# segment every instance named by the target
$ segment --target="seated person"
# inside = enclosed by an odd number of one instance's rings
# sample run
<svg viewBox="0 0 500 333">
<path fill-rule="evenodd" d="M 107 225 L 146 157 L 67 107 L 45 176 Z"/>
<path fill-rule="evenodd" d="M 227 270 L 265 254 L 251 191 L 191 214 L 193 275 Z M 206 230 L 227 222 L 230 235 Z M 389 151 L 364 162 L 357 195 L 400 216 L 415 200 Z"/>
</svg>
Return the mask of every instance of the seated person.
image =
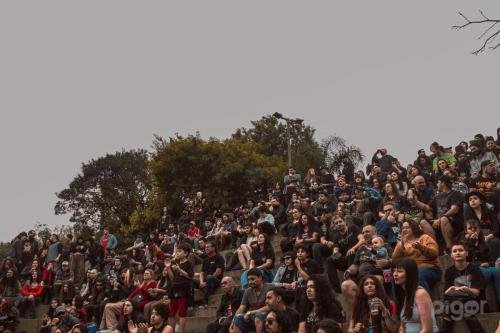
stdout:
<svg viewBox="0 0 500 333">
<path fill-rule="evenodd" d="M 451 248 L 451 257 L 453 261 L 453 265 L 445 271 L 444 301 L 451 306 L 445 306 L 445 314 L 443 317 L 443 327 L 442 332 L 453 332 L 453 321 L 464 318 L 470 332 L 484 332 L 479 322 L 475 316 L 481 310 L 480 301 L 484 299 L 484 281 L 480 270 L 477 265 L 470 264 L 467 260 L 467 250 L 465 245 L 461 243 L 454 243 Z M 456 313 L 456 302 L 462 303 L 462 313 Z M 477 306 L 472 308 L 476 309 L 476 313 L 472 312 L 466 304 L 470 306 L 471 302 L 476 302 Z"/>
<path fill-rule="evenodd" d="M 423 287 L 429 292 L 436 282 L 440 280 L 441 274 L 441 270 L 438 259 L 438 245 L 433 238 L 423 233 L 418 222 L 411 220 L 406 220 L 402 226 L 402 238 L 394 250 L 392 257 L 393 260 L 403 257 L 410 257 L 416 262 L 419 274 L 419 285 Z"/>
<path fill-rule="evenodd" d="M 243 333 L 255 331 L 256 327 L 262 327 L 263 320 L 265 319 L 265 313 L 269 310 L 265 303 L 266 297 L 266 293 L 272 288 L 271 284 L 263 283 L 262 272 L 259 268 L 251 268 L 248 272 L 248 282 L 249 286 L 245 291 L 240 305 L 233 319 L 233 323 L 231 324 L 229 332 L 234 333 Z"/>
</svg>

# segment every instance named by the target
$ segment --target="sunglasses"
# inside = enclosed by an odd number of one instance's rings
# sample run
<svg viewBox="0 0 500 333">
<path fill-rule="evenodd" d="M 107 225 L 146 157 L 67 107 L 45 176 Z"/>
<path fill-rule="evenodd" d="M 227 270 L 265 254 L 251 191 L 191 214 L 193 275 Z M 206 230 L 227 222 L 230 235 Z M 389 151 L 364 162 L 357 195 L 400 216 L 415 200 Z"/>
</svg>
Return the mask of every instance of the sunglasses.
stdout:
<svg viewBox="0 0 500 333">
<path fill-rule="evenodd" d="M 275 321 L 275 319 L 270 318 L 266 318 L 266 324 L 268 325 L 272 325 Z"/>
</svg>

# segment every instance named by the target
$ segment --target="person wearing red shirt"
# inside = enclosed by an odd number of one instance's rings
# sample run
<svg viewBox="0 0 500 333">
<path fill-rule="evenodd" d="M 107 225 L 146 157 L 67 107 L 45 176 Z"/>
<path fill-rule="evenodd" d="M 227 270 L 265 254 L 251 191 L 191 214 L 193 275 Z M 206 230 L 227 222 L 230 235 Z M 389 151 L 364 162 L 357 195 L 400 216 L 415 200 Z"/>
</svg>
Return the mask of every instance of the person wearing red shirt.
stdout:
<svg viewBox="0 0 500 333">
<path fill-rule="evenodd" d="M 35 269 L 32 273 L 30 278 L 22 288 L 21 291 L 23 298 L 20 303 L 20 307 L 21 313 L 24 316 L 27 311 L 29 314 L 30 318 L 35 318 L 35 312 L 36 302 L 41 299 L 43 291 L 43 285 L 39 283 L 38 273 Z"/>
</svg>

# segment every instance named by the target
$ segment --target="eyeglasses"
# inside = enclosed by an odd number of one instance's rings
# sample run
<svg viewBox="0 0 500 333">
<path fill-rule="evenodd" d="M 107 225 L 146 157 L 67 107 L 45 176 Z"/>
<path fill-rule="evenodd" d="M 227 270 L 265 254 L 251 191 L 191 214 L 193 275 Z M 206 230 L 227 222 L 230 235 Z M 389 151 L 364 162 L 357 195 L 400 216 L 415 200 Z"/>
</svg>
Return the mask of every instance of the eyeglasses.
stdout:
<svg viewBox="0 0 500 333">
<path fill-rule="evenodd" d="M 226 281 L 224 281 L 219 284 L 224 285 L 228 284 L 228 282 Z"/>
<path fill-rule="evenodd" d="M 391 209 L 389 209 L 383 210 L 384 213 L 388 213 L 393 211 L 392 207 Z"/>
<path fill-rule="evenodd" d="M 270 318 L 266 318 L 266 324 L 268 325 L 272 325 L 275 321 L 275 319 Z"/>
<path fill-rule="evenodd" d="M 287 257 L 282 258 L 285 260 L 292 259 L 292 257 L 287 256 Z"/>
</svg>

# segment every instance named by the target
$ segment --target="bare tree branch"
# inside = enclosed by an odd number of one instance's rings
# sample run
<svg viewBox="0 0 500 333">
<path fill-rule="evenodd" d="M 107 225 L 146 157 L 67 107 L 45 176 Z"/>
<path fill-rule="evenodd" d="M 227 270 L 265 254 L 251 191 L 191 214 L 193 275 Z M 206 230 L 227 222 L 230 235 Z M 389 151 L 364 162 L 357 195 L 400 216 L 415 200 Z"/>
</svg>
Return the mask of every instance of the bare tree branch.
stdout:
<svg viewBox="0 0 500 333">
<path fill-rule="evenodd" d="M 478 10 L 480 14 L 483 19 L 479 20 L 472 20 L 467 17 L 463 13 L 459 12 L 458 13 L 465 21 L 465 23 L 461 25 L 455 25 L 451 28 L 459 30 L 471 25 L 475 25 L 483 27 L 483 24 L 488 23 L 492 24 L 487 28 L 483 32 L 477 39 L 480 40 L 486 37 L 485 41 L 480 48 L 472 52 L 475 56 L 485 51 L 487 47 L 500 33 L 500 28 L 497 30 L 492 30 L 500 21 L 500 20 L 496 19 L 491 19 L 487 16 L 486 16 L 482 10 Z M 498 48 L 500 43 L 492 47 L 489 47 L 489 49 L 494 49 Z"/>
<path fill-rule="evenodd" d="M 477 55 L 485 50 L 486 47 L 490 42 L 492 40 L 499 34 L 500 34 L 500 29 L 486 39 L 482 46 L 482 47 L 472 53 L 475 55 Z"/>
</svg>

